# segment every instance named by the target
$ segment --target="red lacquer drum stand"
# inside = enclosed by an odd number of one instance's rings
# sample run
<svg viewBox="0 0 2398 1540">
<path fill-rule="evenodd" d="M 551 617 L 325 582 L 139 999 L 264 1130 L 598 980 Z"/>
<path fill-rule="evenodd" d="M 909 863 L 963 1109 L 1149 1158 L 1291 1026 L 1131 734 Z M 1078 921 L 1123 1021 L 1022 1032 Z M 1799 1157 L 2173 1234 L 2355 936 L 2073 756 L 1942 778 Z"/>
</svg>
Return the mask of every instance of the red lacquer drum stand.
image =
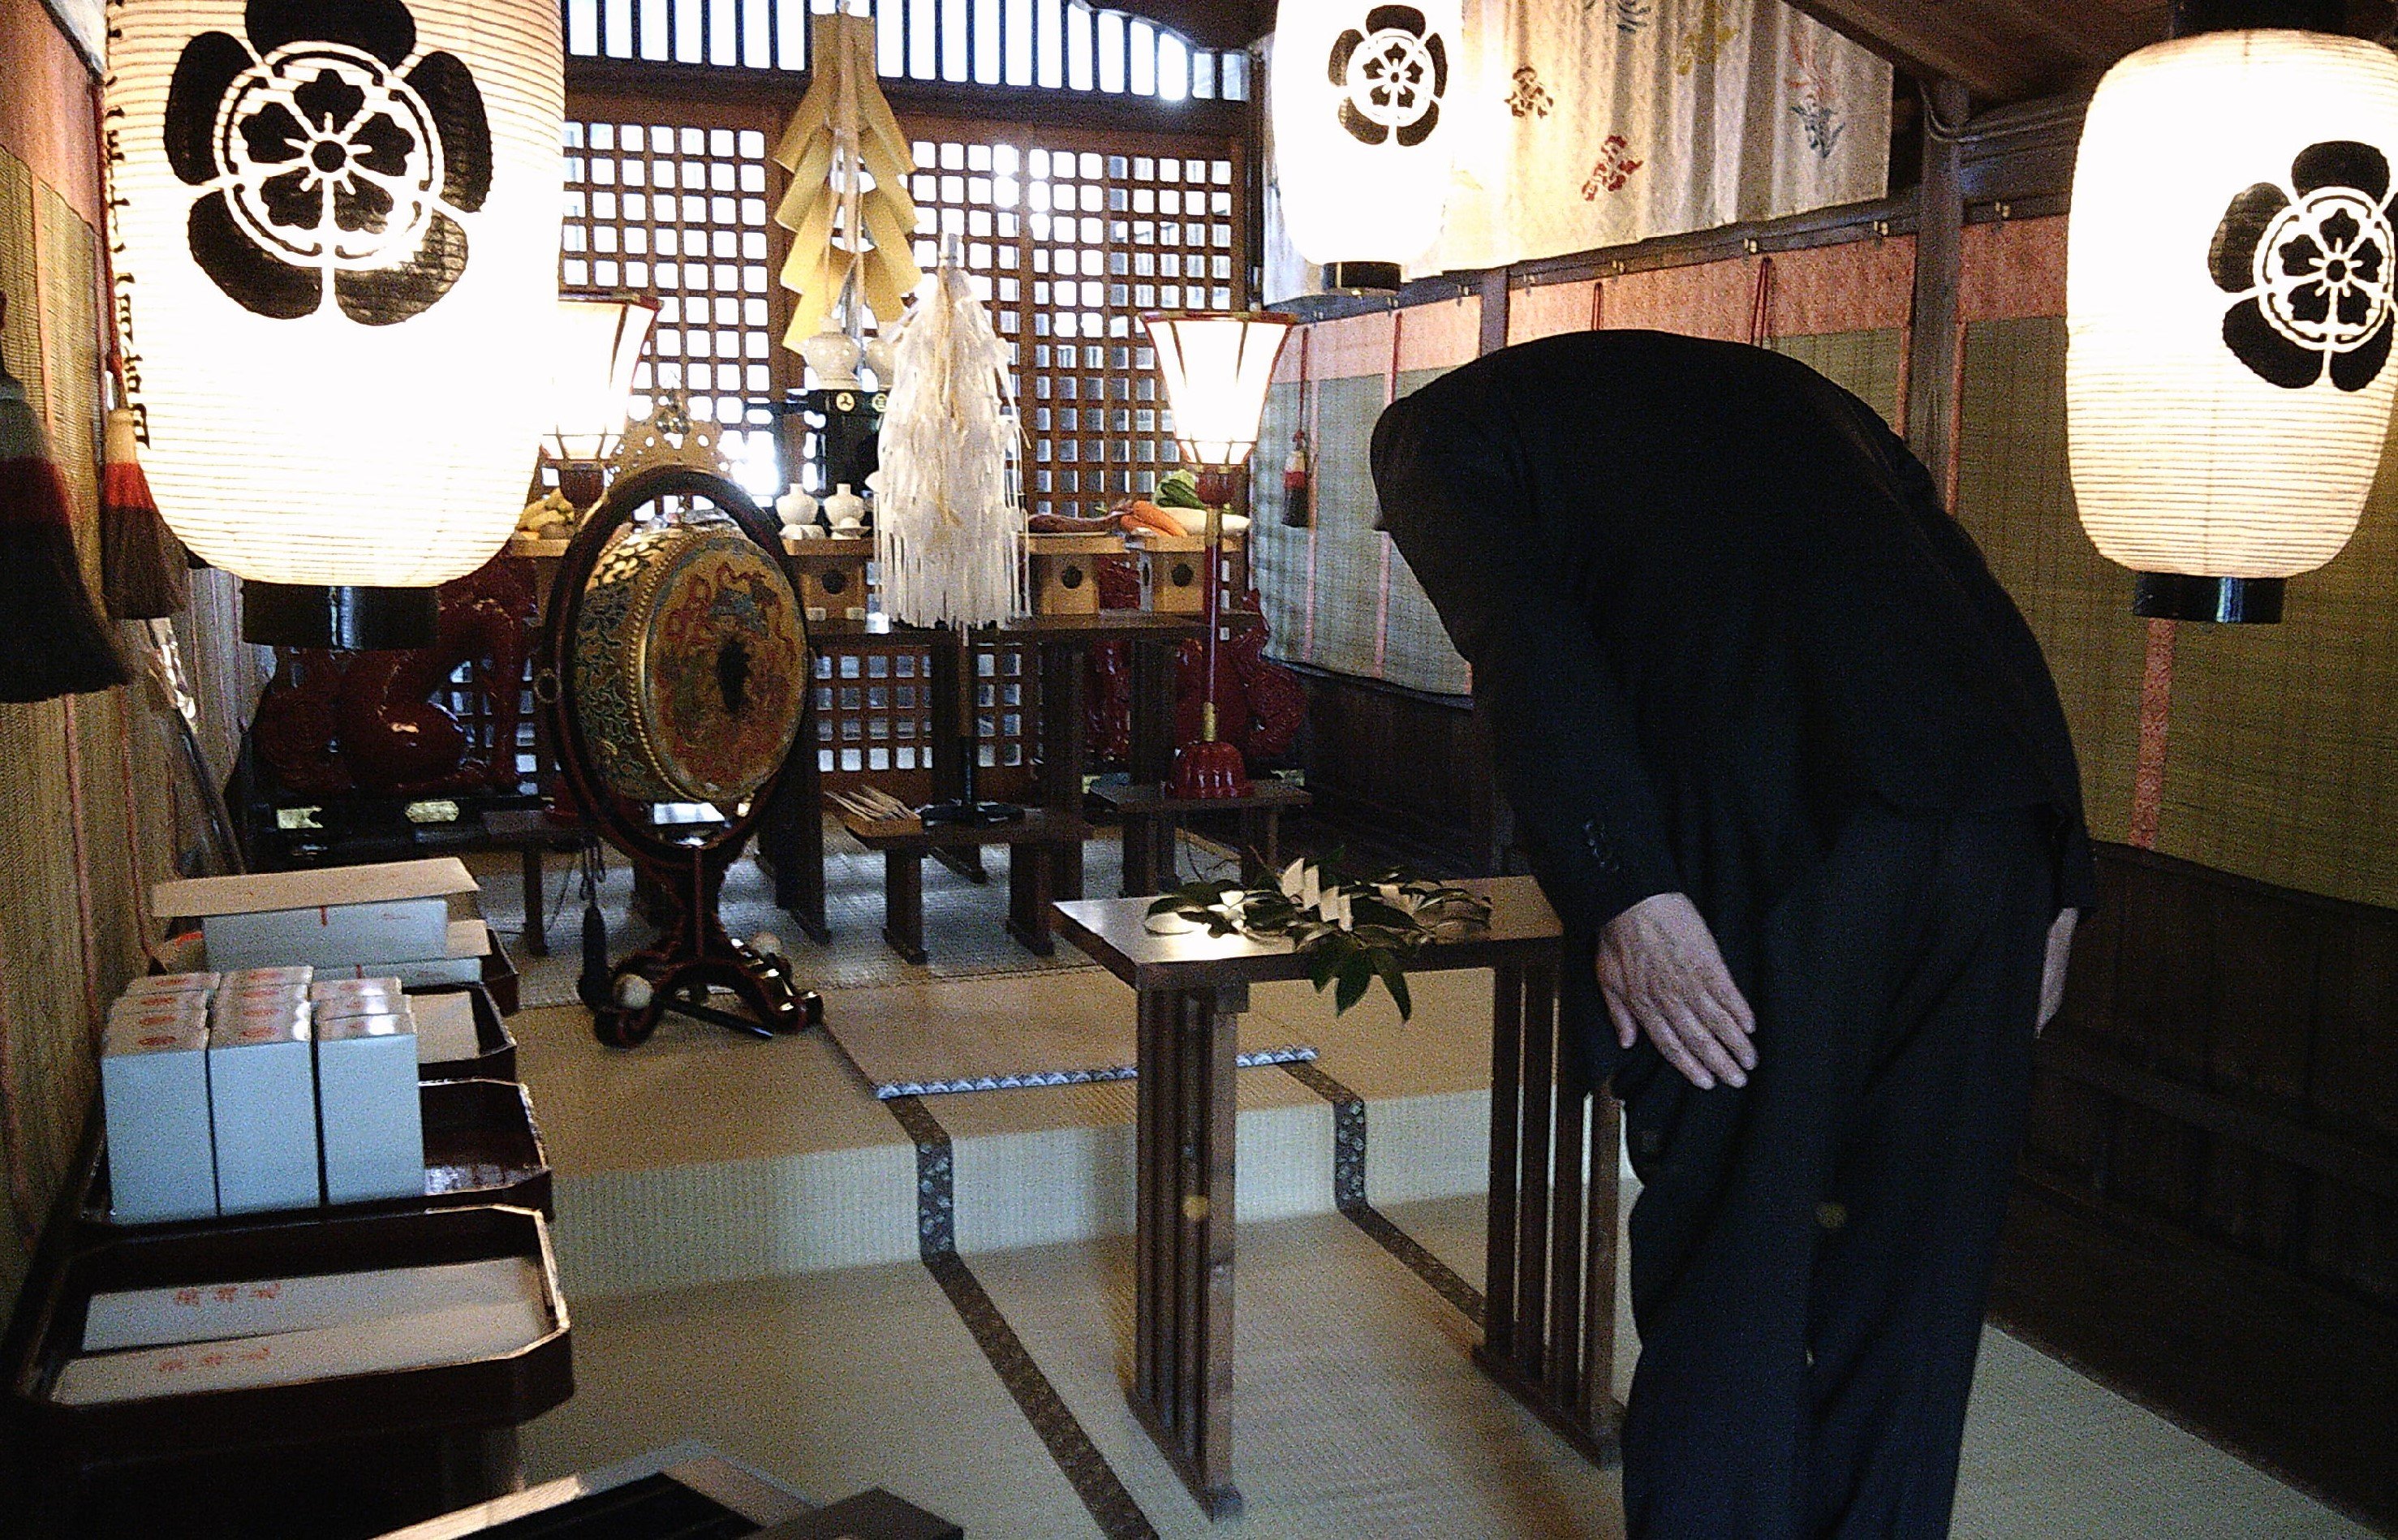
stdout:
<svg viewBox="0 0 2398 1540">
<path fill-rule="evenodd" d="M 536 690 L 573 798 L 589 827 L 625 854 L 662 902 L 656 939 L 602 970 L 604 941 L 587 957 L 580 991 L 602 1043 L 629 1048 L 646 1041 L 667 1012 L 758 1036 L 802 1030 L 822 1021 L 821 997 L 797 986 L 788 959 L 729 936 L 718 912 L 725 875 L 763 817 L 801 721 L 810 675 L 803 618 L 782 569 L 779 530 L 735 484 L 706 469 L 669 463 L 625 473 L 584 521 L 560 560 L 546 610 Z M 722 822 L 682 825 L 655 823 L 654 803 L 712 802 Z M 708 1004 L 713 990 L 730 991 L 742 1012 Z M 636 527 L 636 512 L 655 507 L 653 522 Z"/>
</svg>

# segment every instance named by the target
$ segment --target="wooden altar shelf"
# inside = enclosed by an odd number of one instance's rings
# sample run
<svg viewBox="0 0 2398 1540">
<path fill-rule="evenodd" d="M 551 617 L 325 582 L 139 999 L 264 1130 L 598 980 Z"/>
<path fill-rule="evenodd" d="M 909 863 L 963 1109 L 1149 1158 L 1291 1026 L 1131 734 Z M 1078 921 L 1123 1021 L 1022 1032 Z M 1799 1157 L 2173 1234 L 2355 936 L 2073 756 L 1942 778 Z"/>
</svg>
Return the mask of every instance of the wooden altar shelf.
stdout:
<svg viewBox="0 0 2398 1540">
<path fill-rule="evenodd" d="M 1269 882 L 1279 868 L 1279 820 L 1283 810 L 1308 808 L 1313 798 L 1303 788 L 1275 781 L 1254 781 L 1250 794 L 1240 797 L 1178 798 L 1159 785 L 1148 784 L 1095 787 L 1091 797 L 1118 814 L 1123 826 L 1123 897 L 1154 895 L 1172 884 L 1176 831 L 1182 820 L 1198 813 L 1236 812 L 1243 883 L 1253 888 Z"/>
<path fill-rule="evenodd" d="M 904 959 L 920 965 L 927 961 L 923 927 L 923 860 L 932 852 L 1001 845 L 1011 847 L 1007 930 L 1024 947 L 1044 957 L 1054 952 L 1049 906 L 1059 891 L 1058 870 L 1062 852 L 1070 849 L 1077 855 L 1090 829 L 1078 814 L 1037 808 L 1028 809 L 1020 821 L 989 825 L 937 824 L 928 827 L 916 819 L 870 820 L 844 808 L 838 814 L 845 829 L 870 850 L 882 852 L 885 863 L 885 940 Z"/>
</svg>

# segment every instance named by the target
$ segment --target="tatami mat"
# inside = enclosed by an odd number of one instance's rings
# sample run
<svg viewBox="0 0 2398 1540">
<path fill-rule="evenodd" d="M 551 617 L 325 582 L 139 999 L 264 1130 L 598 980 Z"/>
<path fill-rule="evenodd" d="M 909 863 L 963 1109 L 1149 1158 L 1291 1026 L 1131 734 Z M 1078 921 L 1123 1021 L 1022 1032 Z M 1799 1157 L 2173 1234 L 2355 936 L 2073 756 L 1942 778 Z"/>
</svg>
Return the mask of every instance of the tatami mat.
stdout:
<svg viewBox="0 0 2398 1540">
<path fill-rule="evenodd" d="M 531 1475 L 540 1480 L 696 1436 L 821 1496 L 882 1484 L 995 1540 L 1097 1536 L 1100 1532 L 917 1253 L 918 1149 L 837 1046 L 820 1032 L 765 1043 L 671 1021 L 640 1051 L 603 1050 L 573 1007 L 522 1012 L 512 1023 L 558 1175 L 559 1246 L 575 1314 L 578 1395 L 526 1433 Z M 1322 1096 L 1282 1070 L 1240 1075 L 1237 1478 L 1249 1503 L 1246 1517 L 1209 1527 L 1125 1407 L 1130 1345 L 1131 1084 L 1122 1083 L 948 1095 L 928 1103 L 951 1142 L 958 1248 L 993 1303 L 1159 1534 L 1466 1540 L 1619 1534 L 1616 1478 L 1585 1464 L 1472 1369 L 1466 1319 L 1331 1206 L 1332 1112 Z M 2020 1344 L 1989 1333 L 1974 1402 L 1956 1533 L 1966 1540 L 2344 1540 L 2368 1532 Z M 1256 989 L 1249 1032 L 1314 1042 L 1323 1071 L 1367 1100 L 1369 1194 L 1394 1222 L 1470 1282 L 1483 1277 L 1481 1172 L 1488 1122 L 1489 975 L 1477 972 L 1420 978 L 1415 1020 L 1402 1024 L 1381 995 L 1341 1018 L 1302 984 Z M 840 990 L 827 1003 L 845 1020 L 943 1021 L 950 1030 L 1004 1032 L 1016 1021 L 1130 1022 L 1132 992 L 1098 970 L 1061 969 Z"/>
<path fill-rule="evenodd" d="M 1464 1320 L 1343 1219 L 1318 1215 L 1243 1228 L 1239 1253 L 1237 1477 L 1249 1507 L 1243 1518 L 1208 1526 L 1126 1410 L 1121 1387 L 1130 1349 L 1128 1246 L 1116 1239 L 975 1258 L 983 1284 L 1159 1533 L 1180 1540 L 1213 1534 L 1359 1540 L 1609 1537 L 1621 1533 L 1615 1475 L 1589 1466 L 1472 1369 Z M 881 1484 L 961 1521 L 977 1540 L 1087 1539 L 1099 1533 L 922 1266 L 912 1264 L 731 1287 L 599 1301 L 577 1310 L 578 1397 L 528 1429 L 525 1448 L 536 1480 L 620 1457 L 679 1436 L 700 1437 L 821 1495 Z M 1955 1533 L 1962 1540 L 2362 1540 L 2369 1532 L 1996 1332 L 1988 1332 L 1971 1419 Z M 1479 1204 L 1463 1200 L 1396 1208 L 1391 1216 L 1472 1279 L 1479 1279 Z"/>
</svg>

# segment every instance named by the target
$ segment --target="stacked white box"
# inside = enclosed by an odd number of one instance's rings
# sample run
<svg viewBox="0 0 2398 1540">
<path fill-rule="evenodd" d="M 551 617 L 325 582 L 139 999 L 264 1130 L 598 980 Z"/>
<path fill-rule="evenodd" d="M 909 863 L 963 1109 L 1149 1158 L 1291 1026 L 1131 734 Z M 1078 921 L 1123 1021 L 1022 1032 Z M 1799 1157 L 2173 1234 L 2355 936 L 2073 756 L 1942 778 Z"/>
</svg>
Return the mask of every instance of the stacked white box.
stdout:
<svg viewBox="0 0 2398 1540">
<path fill-rule="evenodd" d="M 204 1007 L 162 1009 L 137 1000 L 128 1011 L 121 1002 L 104 1037 L 100 1065 L 113 1216 L 125 1224 L 210 1217 L 218 1212 L 210 1110 L 209 1025 Z"/>
<path fill-rule="evenodd" d="M 315 1023 L 316 1072 L 325 1201 L 331 1204 L 424 1196 L 424 1163 L 415 1034 L 405 1001 L 394 1012 L 344 1015 Z"/>
<path fill-rule="evenodd" d="M 276 998 L 247 1006 L 227 1004 L 222 997 L 210 1025 L 208 1054 L 209 1094 L 215 1147 L 219 1210 L 225 1214 L 317 1206 L 320 1200 L 319 1151 L 308 1002 Z"/>
<path fill-rule="evenodd" d="M 454 857 L 427 860 L 161 883 L 154 891 L 154 907 L 161 916 L 201 919 L 210 965 L 219 969 L 297 960 L 330 967 L 444 957 L 449 947 L 450 896 L 475 892 L 474 879 Z"/>
</svg>

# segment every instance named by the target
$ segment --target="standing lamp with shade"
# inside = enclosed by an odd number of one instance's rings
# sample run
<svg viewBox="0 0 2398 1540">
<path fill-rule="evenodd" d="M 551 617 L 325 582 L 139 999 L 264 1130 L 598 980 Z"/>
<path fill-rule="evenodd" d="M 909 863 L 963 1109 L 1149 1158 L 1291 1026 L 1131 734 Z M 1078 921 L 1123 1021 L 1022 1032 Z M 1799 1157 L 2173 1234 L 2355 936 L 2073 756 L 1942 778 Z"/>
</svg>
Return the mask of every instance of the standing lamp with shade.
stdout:
<svg viewBox="0 0 2398 1540">
<path fill-rule="evenodd" d="M 1450 89 L 1459 77 L 1461 10 L 1458 1 L 1284 0 L 1278 8 L 1270 92 L 1275 169 L 1285 226 L 1296 249 L 1321 267 L 1327 291 L 1391 291 L 1400 288 L 1404 263 L 1427 250 L 1440 234 L 1459 115 Z"/>
<path fill-rule="evenodd" d="M 1177 748 L 1171 790 L 1178 798 L 1246 797 L 1251 789 L 1238 745 L 1218 738 L 1217 705 L 1222 513 L 1238 492 L 1238 476 L 1253 452 L 1276 362 L 1293 323 L 1289 316 L 1261 313 L 1173 313 L 1144 316 L 1170 406 L 1179 454 L 1194 470 L 1197 495 L 1207 507 L 1206 532 L 1206 576 L 1203 596 L 1204 691 L 1199 739 Z"/>
<path fill-rule="evenodd" d="M 2381 459 L 2398 373 L 2389 367 L 2398 318 L 2392 211 L 2398 184 L 2398 60 L 2382 47 L 2343 34 L 2345 8 L 2335 0 L 2179 0 L 2173 39 L 2135 52 L 2108 71 L 2088 108 L 2073 189 L 2068 275 L 2068 422 L 2071 475 L 2082 522 L 2100 552 L 2136 572 L 2135 613 L 2159 620 L 2273 622 L 2281 618 L 2284 580 L 2332 560 L 2352 534 Z"/>
<path fill-rule="evenodd" d="M 340 6 L 242 5 L 241 0 L 124 0 L 111 7 L 106 148 L 112 165 L 115 315 L 129 395 L 149 433 L 145 467 L 168 523 L 196 554 L 244 579 L 244 636 L 275 646 L 377 648 L 429 646 L 438 612 L 436 585 L 480 568 L 517 526 L 528 450 L 547 425 L 543 384 L 555 340 L 563 74 L 559 8 L 548 0 L 354 0 Z"/>
<path fill-rule="evenodd" d="M 621 445 L 636 370 L 660 308 L 656 298 L 644 296 L 615 299 L 573 298 L 558 301 L 558 333 L 551 357 L 549 423 L 541 439 L 542 450 L 556 465 L 560 494 L 582 514 L 596 504 L 606 490 L 607 465 Z"/>
</svg>

